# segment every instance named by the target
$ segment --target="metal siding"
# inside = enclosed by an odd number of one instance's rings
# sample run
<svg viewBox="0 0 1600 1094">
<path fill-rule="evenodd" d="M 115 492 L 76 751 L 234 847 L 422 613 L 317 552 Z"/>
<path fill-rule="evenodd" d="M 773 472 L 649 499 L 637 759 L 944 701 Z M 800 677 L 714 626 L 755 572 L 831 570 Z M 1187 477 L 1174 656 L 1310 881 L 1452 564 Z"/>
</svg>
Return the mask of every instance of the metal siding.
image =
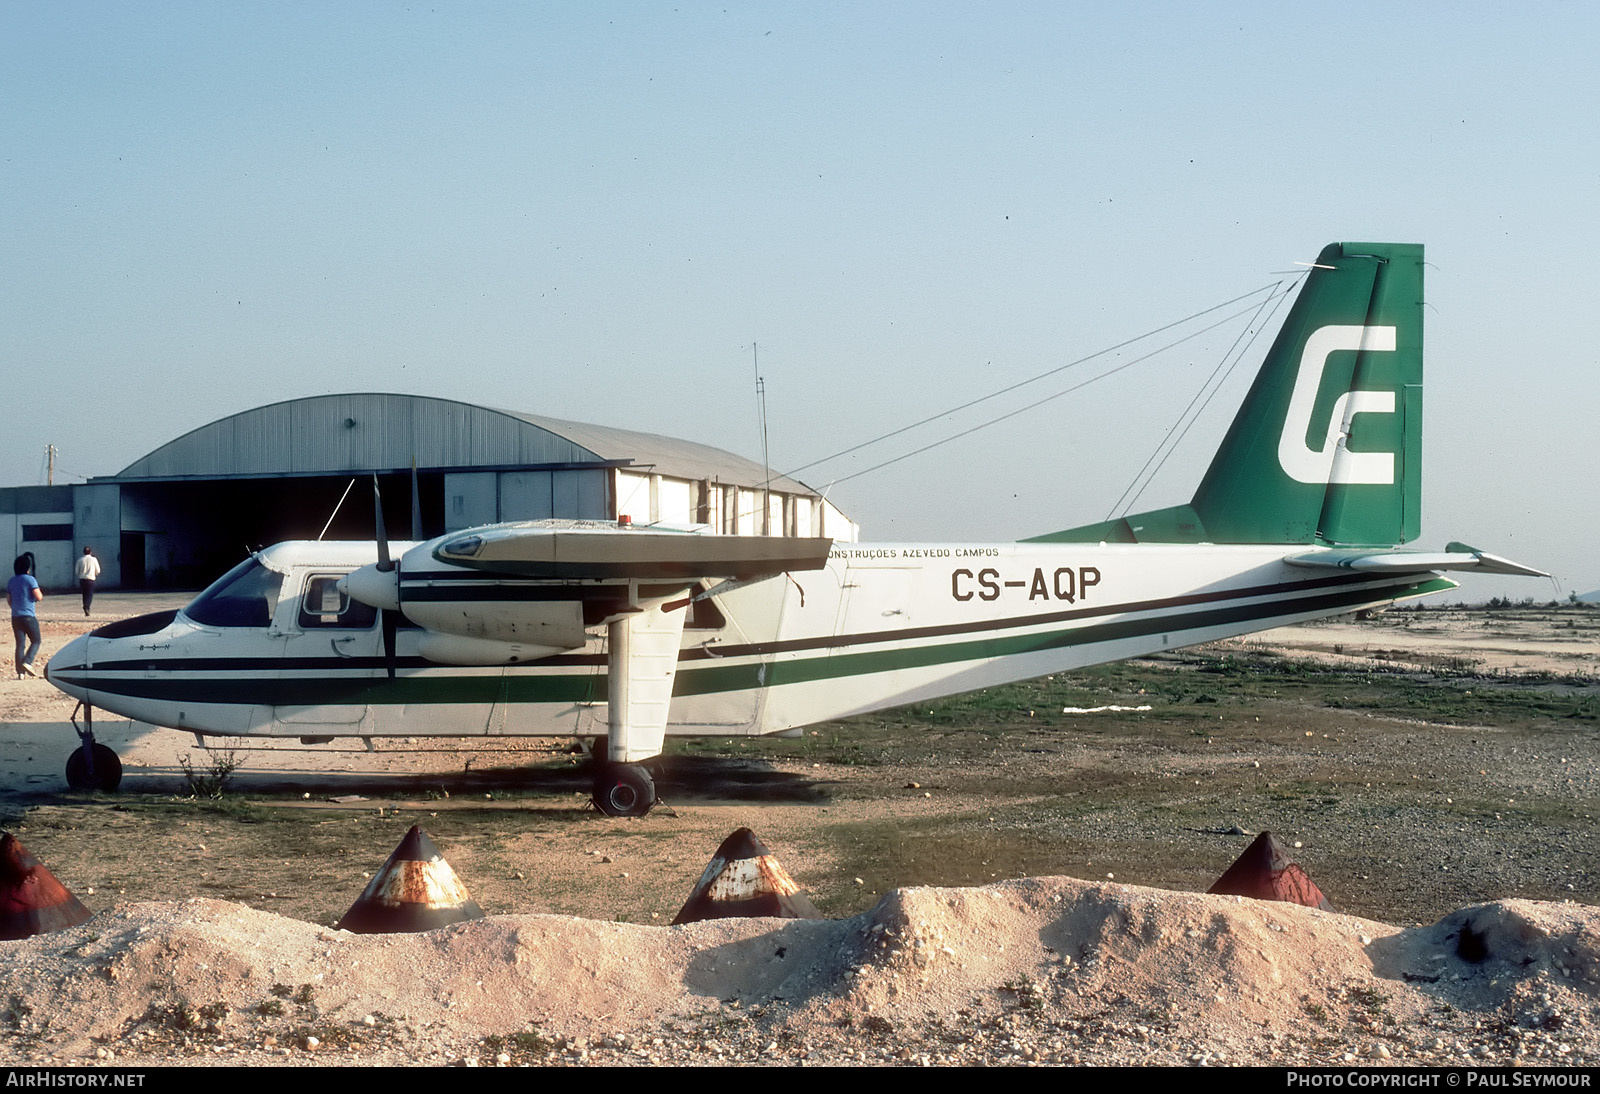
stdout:
<svg viewBox="0 0 1600 1094">
<path fill-rule="evenodd" d="M 730 482 L 746 486 L 755 486 L 768 481 L 768 471 L 752 460 L 706 445 L 671 437 L 506 411 L 509 415 L 566 437 L 598 454 L 604 460 L 625 460 L 676 477 Z M 772 489 L 809 494 L 815 493 L 804 484 L 774 473 L 769 482 Z"/>
<path fill-rule="evenodd" d="M 71 541 L 52 540 L 48 541 L 20 541 L 18 554 L 26 550 L 34 554 L 34 576 L 44 590 L 59 590 L 76 588 L 74 566 L 75 548 Z"/>
<path fill-rule="evenodd" d="M 766 479 L 766 471 L 753 461 L 706 445 L 658 435 L 516 413 L 431 397 L 382 393 L 357 393 L 296 399 L 247 410 L 200 427 L 164 445 L 126 467 L 116 478 L 338 473 L 408 467 L 414 457 L 420 467 L 437 468 L 629 461 L 673 477 L 754 486 Z M 772 488 L 791 493 L 812 494 L 803 484 L 776 477 Z"/>
<path fill-rule="evenodd" d="M 74 485 L 57 486 L 29 486 L 0 488 L 0 514 L 30 513 L 40 511 L 63 511 L 71 509 Z"/>
<path fill-rule="evenodd" d="M 52 590 L 76 587 L 73 565 L 76 553 L 81 548 L 74 541 L 52 540 L 29 540 L 24 537 L 24 527 L 31 525 L 59 526 L 72 523 L 72 514 L 59 512 L 22 512 L 15 514 L 7 514 L 0 523 L 1 535 L 9 535 L 13 546 L 5 557 L 9 566 L 10 561 L 25 551 L 32 551 L 35 557 L 35 576 L 43 589 Z M 12 576 L 9 569 L 4 573 L 7 580 Z"/>
<path fill-rule="evenodd" d="M 611 475 L 601 470 L 565 470 L 552 473 L 554 515 L 584 519 L 611 519 L 613 515 L 608 481 Z"/>
<path fill-rule="evenodd" d="M 75 487 L 73 502 L 73 521 L 77 535 L 91 545 L 88 540 L 110 538 L 114 546 L 121 531 L 121 488 L 116 485 L 85 484 Z"/>
<path fill-rule="evenodd" d="M 581 515 L 588 519 L 613 519 L 615 515 L 611 477 L 603 471 L 590 471 L 568 472 L 579 477 L 580 501 Z"/>
<path fill-rule="evenodd" d="M 170 442 L 123 469 L 117 477 L 145 477 L 336 473 L 409 467 L 414 456 L 420 467 L 434 468 L 543 463 L 589 463 L 600 459 L 594 452 L 543 427 L 497 410 L 429 397 L 368 393 L 312 397 L 255 408 L 208 424 Z"/>
<path fill-rule="evenodd" d="M 753 461 L 704 445 L 656 435 L 514 413 L 446 399 L 382 393 L 355 393 L 290 400 L 242 412 L 190 431 L 128 466 L 116 478 L 220 478 L 243 476 L 346 474 L 417 467 L 431 469 L 632 462 L 632 479 L 614 478 L 609 469 L 538 471 L 539 479 L 501 478 L 491 491 L 483 479 L 449 475 L 446 522 L 486 516 L 493 506 L 495 519 L 534 519 L 545 516 L 610 518 L 616 515 L 613 495 L 629 498 L 636 482 L 663 475 L 653 507 L 642 496 L 624 505 L 627 513 L 647 519 L 691 520 L 696 516 L 694 492 L 684 480 L 703 482 L 720 503 L 713 519 L 722 527 L 753 533 L 760 524 L 760 489 L 767 471 Z M 770 485 L 779 506 L 778 493 L 821 500 L 801 483 L 776 475 Z M 826 505 L 812 519 L 813 528 L 839 524 L 837 511 Z"/>
<path fill-rule="evenodd" d="M 101 564 L 102 570 L 98 583 L 101 588 L 119 588 L 122 582 L 121 560 L 122 500 L 120 487 L 113 484 L 90 484 L 77 485 L 73 492 L 73 521 L 76 538 L 74 560 L 84 546 L 91 547 Z"/>
<path fill-rule="evenodd" d="M 478 525 L 495 523 L 500 521 L 497 492 L 498 476 L 492 472 L 446 474 L 445 481 L 447 531 L 453 531 Z"/>
<path fill-rule="evenodd" d="M 500 519 L 505 521 L 546 519 L 554 516 L 571 517 L 579 514 L 571 512 L 558 511 L 553 504 L 551 474 L 547 471 L 507 472 L 499 474 Z"/>
</svg>

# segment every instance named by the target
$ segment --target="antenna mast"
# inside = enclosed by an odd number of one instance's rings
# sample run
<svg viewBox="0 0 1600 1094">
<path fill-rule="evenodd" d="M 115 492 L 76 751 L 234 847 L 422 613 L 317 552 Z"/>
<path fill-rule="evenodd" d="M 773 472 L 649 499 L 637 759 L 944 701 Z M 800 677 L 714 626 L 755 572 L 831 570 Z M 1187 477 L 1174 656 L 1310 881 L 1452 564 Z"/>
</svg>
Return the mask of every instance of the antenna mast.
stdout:
<svg viewBox="0 0 1600 1094">
<path fill-rule="evenodd" d="M 767 418 L 764 380 L 759 371 L 758 347 L 753 340 L 752 345 L 752 354 L 755 373 L 755 385 L 758 413 L 758 422 L 763 458 L 764 478 L 762 494 L 762 510 L 759 526 L 763 535 L 770 535 L 770 485 L 771 477 L 768 443 Z"/>
</svg>

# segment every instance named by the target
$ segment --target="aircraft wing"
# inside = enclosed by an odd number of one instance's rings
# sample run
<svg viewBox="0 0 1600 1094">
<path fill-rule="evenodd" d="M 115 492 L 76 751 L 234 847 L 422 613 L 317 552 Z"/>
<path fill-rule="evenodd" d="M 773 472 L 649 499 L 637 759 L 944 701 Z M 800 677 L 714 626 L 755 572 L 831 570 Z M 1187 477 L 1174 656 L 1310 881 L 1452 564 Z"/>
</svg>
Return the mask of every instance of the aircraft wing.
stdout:
<svg viewBox="0 0 1600 1094">
<path fill-rule="evenodd" d="M 1315 568 L 1322 567 L 1374 572 L 1464 571 L 1522 576 L 1549 577 L 1547 573 L 1458 542 L 1450 542 L 1444 552 L 1415 552 L 1386 549 L 1358 549 L 1346 548 L 1315 550 L 1285 557 L 1284 561 L 1292 565 Z"/>
<path fill-rule="evenodd" d="M 818 570 L 825 566 L 833 540 L 823 537 L 751 536 L 715 534 L 694 528 L 638 528 L 606 522 L 576 521 L 538 521 L 471 529 L 441 538 L 431 552 L 434 561 L 492 573 L 551 580 L 654 580 L 767 577 L 788 571 Z"/>
<path fill-rule="evenodd" d="M 392 575 L 373 578 L 386 598 L 392 585 L 396 604 L 427 631 L 420 644 L 425 657 L 460 663 L 508 662 L 583 645 L 591 635 L 604 633 L 606 651 L 606 757 L 613 770 L 660 754 L 670 714 L 682 634 L 694 585 L 707 580 L 761 581 L 788 572 L 824 568 L 833 540 L 822 537 L 737 536 L 709 533 L 703 526 L 635 528 L 624 522 L 545 520 L 462 529 L 411 549 Z M 596 793 L 605 811 L 626 815 L 642 790 L 626 780 L 642 778 L 634 773 Z"/>
<path fill-rule="evenodd" d="M 710 533 L 704 526 L 631 526 L 625 522 L 582 520 L 542 520 L 467 528 L 412 547 L 388 568 L 370 565 L 345 576 L 339 586 L 357 600 L 385 610 L 400 610 L 424 631 L 419 650 L 426 659 L 446 664 L 481 665 L 522 662 L 581 647 L 604 627 L 638 613 L 687 607 L 693 587 L 701 581 L 758 581 L 790 572 L 824 568 L 833 540 L 825 537 L 740 536 Z M 626 656 L 614 669 L 625 673 L 629 660 Z M 677 630 L 681 633 L 683 612 L 677 611 Z"/>
</svg>

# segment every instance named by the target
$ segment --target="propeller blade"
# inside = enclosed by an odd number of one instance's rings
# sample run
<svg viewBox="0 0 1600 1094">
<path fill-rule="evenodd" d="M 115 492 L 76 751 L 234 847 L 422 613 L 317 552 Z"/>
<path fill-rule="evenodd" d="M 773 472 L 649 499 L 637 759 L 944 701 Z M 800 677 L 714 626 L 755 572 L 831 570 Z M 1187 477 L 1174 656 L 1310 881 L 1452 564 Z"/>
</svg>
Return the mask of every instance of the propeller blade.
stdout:
<svg viewBox="0 0 1600 1094">
<path fill-rule="evenodd" d="M 388 678 L 392 680 L 396 677 L 396 639 L 398 622 L 396 618 L 396 611 L 390 610 L 382 610 L 380 614 L 386 669 Z"/>
<path fill-rule="evenodd" d="M 421 511 L 417 467 L 414 456 L 411 471 L 411 537 L 414 542 L 421 542 L 424 538 L 421 525 Z"/>
<path fill-rule="evenodd" d="M 375 512 L 375 532 L 378 557 L 377 568 L 383 572 L 390 572 L 396 567 L 390 556 L 378 477 L 374 472 L 373 481 Z"/>
<path fill-rule="evenodd" d="M 375 523 L 378 559 L 376 570 L 385 573 L 396 572 L 395 591 L 396 609 L 380 609 L 380 618 L 387 676 L 392 680 L 396 677 L 396 643 L 398 623 L 396 616 L 399 598 L 399 576 L 396 562 L 390 557 L 378 476 L 374 473 L 373 482 L 375 513 Z"/>
</svg>

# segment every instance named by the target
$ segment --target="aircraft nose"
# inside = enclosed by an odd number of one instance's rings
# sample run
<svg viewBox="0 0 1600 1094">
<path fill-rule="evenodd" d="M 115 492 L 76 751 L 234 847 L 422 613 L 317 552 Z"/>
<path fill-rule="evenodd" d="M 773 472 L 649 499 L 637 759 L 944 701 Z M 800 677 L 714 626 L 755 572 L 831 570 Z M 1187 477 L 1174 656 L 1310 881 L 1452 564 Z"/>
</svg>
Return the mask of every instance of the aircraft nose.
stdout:
<svg viewBox="0 0 1600 1094">
<path fill-rule="evenodd" d="M 53 653 L 44 668 L 44 676 L 47 681 L 59 687 L 60 683 L 56 673 L 85 669 L 87 660 L 88 635 L 80 635 Z"/>
<path fill-rule="evenodd" d="M 338 582 L 339 589 L 357 601 L 375 608 L 386 610 L 399 610 L 399 584 L 400 576 L 398 568 L 383 572 L 375 565 L 368 565 L 352 572 Z"/>
</svg>

